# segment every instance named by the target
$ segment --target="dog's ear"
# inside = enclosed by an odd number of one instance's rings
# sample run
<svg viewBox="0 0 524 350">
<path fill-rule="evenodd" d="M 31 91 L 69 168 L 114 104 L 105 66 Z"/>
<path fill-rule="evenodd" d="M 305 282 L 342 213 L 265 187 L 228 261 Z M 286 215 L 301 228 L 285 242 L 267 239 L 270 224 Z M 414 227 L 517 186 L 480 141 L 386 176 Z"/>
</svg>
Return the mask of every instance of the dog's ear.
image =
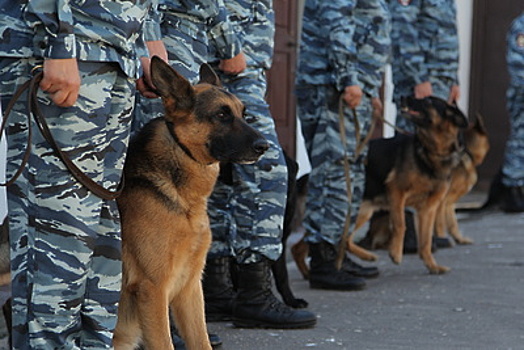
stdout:
<svg viewBox="0 0 524 350">
<path fill-rule="evenodd" d="M 203 64 L 202 64 L 200 68 L 199 73 L 200 78 L 199 83 L 205 83 L 221 87 L 222 85 L 218 76 L 211 66 L 205 63 Z"/>
<path fill-rule="evenodd" d="M 445 112 L 447 116 L 453 123 L 454 124 L 460 128 L 467 128 L 468 124 L 468 120 L 467 118 L 459 108 L 455 105 L 448 104 L 448 105 Z"/>
<path fill-rule="evenodd" d="M 487 134 L 487 130 L 485 125 L 484 120 L 482 116 L 478 111 L 476 114 L 476 120 L 474 126 L 474 128 L 483 134 Z"/>
<path fill-rule="evenodd" d="M 153 56 L 151 60 L 151 78 L 152 82 L 156 88 L 157 92 L 163 99 L 167 112 L 167 108 L 187 111 L 193 108 L 194 102 L 194 91 L 189 81 L 180 74 L 167 63 L 157 56 Z M 175 103 L 170 105 L 168 101 L 172 101 Z"/>
</svg>

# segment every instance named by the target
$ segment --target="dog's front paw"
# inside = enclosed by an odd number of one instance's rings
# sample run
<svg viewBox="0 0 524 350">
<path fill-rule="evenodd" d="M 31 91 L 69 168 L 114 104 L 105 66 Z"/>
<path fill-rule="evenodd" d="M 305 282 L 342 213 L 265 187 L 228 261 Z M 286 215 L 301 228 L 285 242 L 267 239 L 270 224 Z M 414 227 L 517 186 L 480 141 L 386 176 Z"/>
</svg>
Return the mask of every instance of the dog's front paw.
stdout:
<svg viewBox="0 0 524 350">
<path fill-rule="evenodd" d="M 452 269 L 451 268 L 444 266 L 438 265 L 434 265 L 436 266 L 428 266 L 428 271 L 429 269 L 430 274 L 443 274 L 448 272 Z"/>
<path fill-rule="evenodd" d="M 393 263 L 397 264 L 397 265 L 401 264 L 402 260 L 402 253 L 400 253 L 394 252 L 390 250 L 390 251 L 389 255 Z"/>
<path fill-rule="evenodd" d="M 462 236 L 455 239 L 455 242 L 460 245 L 464 245 L 473 244 L 474 241 L 471 238 Z"/>
</svg>

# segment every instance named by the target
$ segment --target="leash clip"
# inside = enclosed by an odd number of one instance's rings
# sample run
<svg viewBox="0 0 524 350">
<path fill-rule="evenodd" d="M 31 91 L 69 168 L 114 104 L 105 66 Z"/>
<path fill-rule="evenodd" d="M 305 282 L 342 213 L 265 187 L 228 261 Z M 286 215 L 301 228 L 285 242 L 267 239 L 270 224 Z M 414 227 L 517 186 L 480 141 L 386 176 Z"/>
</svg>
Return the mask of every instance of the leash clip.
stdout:
<svg viewBox="0 0 524 350">
<path fill-rule="evenodd" d="M 31 69 L 30 73 L 33 75 L 35 75 L 35 72 L 40 69 L 43 69 L 43 65 L 37 65 Z"/>
</svg>

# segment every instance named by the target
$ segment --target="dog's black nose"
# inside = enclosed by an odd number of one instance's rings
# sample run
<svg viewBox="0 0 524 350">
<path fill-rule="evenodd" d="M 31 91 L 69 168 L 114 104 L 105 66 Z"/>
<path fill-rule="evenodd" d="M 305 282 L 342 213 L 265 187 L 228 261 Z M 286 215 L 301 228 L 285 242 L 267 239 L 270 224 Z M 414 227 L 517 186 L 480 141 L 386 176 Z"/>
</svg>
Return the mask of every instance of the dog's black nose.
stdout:
<svg viewBox="0 0 524 350">
<path fill-rule="evenodd" d="M 263 139 L 258 139 L 253 143 L 253 147 L 257 153 L 261 155 L 269 149 L 269 144 L 267 140 Z"/>
</svg>

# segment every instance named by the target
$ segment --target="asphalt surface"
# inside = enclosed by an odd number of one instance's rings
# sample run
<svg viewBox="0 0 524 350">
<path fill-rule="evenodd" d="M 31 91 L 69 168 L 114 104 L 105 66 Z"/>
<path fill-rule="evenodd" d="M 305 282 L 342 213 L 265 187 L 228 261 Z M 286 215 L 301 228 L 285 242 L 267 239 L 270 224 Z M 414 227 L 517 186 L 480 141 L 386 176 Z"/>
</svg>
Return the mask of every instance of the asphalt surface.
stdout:
<svg viewBox="0 0 524 350">
<path fill-rule="evenodd" d="M 340 292 L 310 289 L 307 282 L 302 279 L 293 262 L 289 260 L 288 266 L 292 288 L 296 296 L 307 300 L 311 311 L 317 314 L 318 322 L 315 328 L 300 330 L 281 330 L 237 329 L 230 323 L 208 323 L 209 331 L 219 335 L 223 340 L 222 350 L 335 349 L 370 349 L 374 350 L 417 349 L 484 349 L 488 350 L 509 349 L 524 349 L 524 214 L 507 214 L 493 210 L 479 213 L 460 213 L 459 224 L 463 233 L 475 240 L 473 245 L 440 249 L 434 254 L 438 262 L 453 269 L 445 275 L 430 275 L 417 255 L 405 255 L 402 264 L 397 266 L 390 261 L 386 251 L 377 251 L 380 259 L 376 263 L 381 272 L 379 278 L 368 280 L 366 290 L 355 292 Z M 5 331 L 0 320 L 0 349 L 5 349 Z M 289 246 L 300 237 L 298 233 L 290 237 Z M 6 291 L 0 289 L 0 300 Z"/>
</svg>

